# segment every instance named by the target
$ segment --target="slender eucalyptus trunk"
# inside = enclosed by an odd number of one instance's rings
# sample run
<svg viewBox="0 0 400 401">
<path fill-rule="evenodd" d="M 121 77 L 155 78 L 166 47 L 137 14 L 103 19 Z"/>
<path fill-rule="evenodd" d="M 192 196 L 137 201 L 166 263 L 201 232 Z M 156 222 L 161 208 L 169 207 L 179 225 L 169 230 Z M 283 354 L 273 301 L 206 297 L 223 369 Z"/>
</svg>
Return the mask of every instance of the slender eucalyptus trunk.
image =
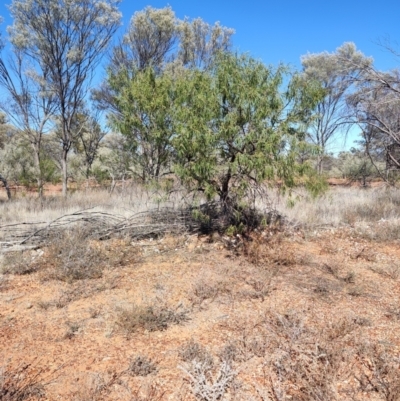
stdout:
<svg viewBox="0 0 400 401">
<path fill-rule="evenodd" d="M 66 197 L 67 196 L 68 186 L 68 177 L 67 162 L 68 150 L 64 149 L 63 148 L 61 164 L 62 170 L 62 193 L 63 197 Z"/>
<path fill-rule="evenodd" d="M 1 175 L 0 176 L 0 182 L 2 182 L 6 190 L 8 200 L 11 200 L 11 192 L 9 188 L 7 180 Z"/>
<path fill-rule="evenodd" d="M 323 172 L 323 155 L 319 156 L 318 155 L 317 164 L 317 171 L 320 176 Z"/>
<path fill-rule="evenodd" d="M 42 172 L 40 154 L 40 146 L 35 146 L 35 144 L 32 144 L 32 145 L 34 152 L 34 161 L 36 169 L 37 175 L 36 181 L 37 181 L 38 190 L 38 194 L 39 198 L 43 198 L 43 187 L 44 183 L 42 177 Z"/>
</svg>

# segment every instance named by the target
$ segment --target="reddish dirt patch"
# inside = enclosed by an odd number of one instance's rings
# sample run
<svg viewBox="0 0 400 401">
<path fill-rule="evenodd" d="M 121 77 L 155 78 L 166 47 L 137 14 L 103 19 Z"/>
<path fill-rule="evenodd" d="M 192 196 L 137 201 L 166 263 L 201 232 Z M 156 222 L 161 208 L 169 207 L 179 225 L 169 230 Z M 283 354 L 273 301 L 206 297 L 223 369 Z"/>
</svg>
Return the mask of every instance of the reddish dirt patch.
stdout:
<svg viewBox="0 0 400 401">
<path fill-rule="evenodd" d="M 295 355 L 310 359 L 316 346 L 330 343 L 336 352 L 349 349 L 348 360 L 339 360 L 337 375 L 329 378 L 338 400 L 347 400 L 350 391 L 355 400 L 384 399 L 382 394 L 359 380 L 375 380 L 374 361 L 366 363 L 368 346 L 382 346 L 391 356 L 400 353 L 400 272 L 398 243 L 380 245 L 351 237 L 347 232 L 323 232 L 307 240 L 298 234 L 248 247 L 244 256 L 240 245 L 236 250 L 226 250 L 219 241 L 213 243 L 196 237 L 169 238 L 141 244 L 142 261 L 121 267 L 108 266 L 102 278 L 68 283 L 44 279 L 46 266 L 34 274 L 22 276 L 6 275 L 0 290 L 0 366 L 11 368 L 31 363 L 30 373 L 39 371 L 38 382 L 45 383 L 45 400 L 91 399 L 129 400 L 139 390 L 144 400 L 146 392 L 154 392 L 166 400 L 193 399 L 185 370 L 188 364 L 181 359 L 182 347 L 192 341 L 205 347 L 214 356 L 216 367 L 227 345 L 235 346 L 237 354 L 232 363 L 236 372 L 237 390 L 229 389 L 230 399 L 249 399 L 261 391 L 270 394 L 280 388 L 293 397 L 300 391 L 295 374 L 280 382 L 277 367 L 279 353 L 293 344 L 291 359 L 282 359 L 288 365 L 295 363 Z M 163 331 L 138 330 L 128 334 L 118 322 L 120 311 L 130 309 L 132 305 L 160 307 L 165 306 L 174 311 L 186 310 L 190 319 L 178 324 L 171 324 Z M 147 376 L 131 376 L 128 369 L 130 361 L 138 355 L 147 357 L 156 364 L 157 370 Z M 318 387 L 318 378 L 310 374 L 309 385 Z M 120 253 L 122 244 L 115 243 L 115 251 Z M 303 395 L 299 400 L 314 399 Z"/>
</svg>

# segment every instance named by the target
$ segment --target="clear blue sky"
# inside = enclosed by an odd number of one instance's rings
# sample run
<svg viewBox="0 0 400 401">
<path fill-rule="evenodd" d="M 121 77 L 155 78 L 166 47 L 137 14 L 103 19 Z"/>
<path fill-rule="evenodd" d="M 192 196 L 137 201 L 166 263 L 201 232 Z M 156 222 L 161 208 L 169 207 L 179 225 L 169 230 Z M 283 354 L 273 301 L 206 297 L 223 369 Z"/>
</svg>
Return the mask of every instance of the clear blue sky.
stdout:
<svg viewBox="0 0 400 401">
<path fill-rule="evenodd" d="M 332 52 L 344 42 L 353 41 L 365 55 L 374 57 L 376 68 L 384 70 L 400 67 L 400 58 L 397 59 L 377 44 L 380 39 L 388 38 L 400 53 L 400 0 L 289 0 L 283 1 L 255 0 L 123 0 L 120 6 L 123 16 L 123 24 L 118 35 L 122 35 L 135 11 L 141 10 L 148 5 L 159 8 L 169 5 L 173 8 L 178 18 L 188 17 L 193 18 L 200 17 L 211 24 L 219 20 L 222 25 L 235 29 L 236 33 L 233 38 L 234 49 L 242 52 L 246 52 L 268 64 L 283 62 L 300 69 L 300 56 L 308 52 L 315 53 L 326 51 Z M 5 20 L 0 29 L 4 33 L 7 25 L 12 23 L 6 4 L 11 4 L 11 0 L 0 0 L 0 14 Z M 353 131 L 347 143 L 346 148 L 351 146 L 356 133 Z M 336 152 L 342 148 L 344 144 L 336 144 L 332 150 Z"/>
<path fill-rule="evenodd" d="M 394 42 L 400 42 L 400 0 L 318 0 L 288 0 L 284 1 L 258 0 L 152 0 L 123 0 L 120 7 L 123 14 L 124 26 L 121 31 L 127 26 L 133 13 L 149 5 L 160 8 L 169 4 L 179 18 L 188 17 L 201 17 L 209 23 L 219 21 L 224 25 L 235 29 L 234 47 L 240 51 L 247 52 L 269 64 L 284 62 L 300 68 L 300 55 L 310 52 L 333 51 L 345 41 L 354 41 L 359 49 L 369 56 L 373 56 L 379 69 L 388 69 L 396 67 L 400 62 L 384 51 L 375 43 L 379 38 L 388 37 Z M 1 27 L 2 32 L 11 22 L 7 6 L 12 0 L 1 0 L 0 13 L 6 20 Z"/>
</svg>

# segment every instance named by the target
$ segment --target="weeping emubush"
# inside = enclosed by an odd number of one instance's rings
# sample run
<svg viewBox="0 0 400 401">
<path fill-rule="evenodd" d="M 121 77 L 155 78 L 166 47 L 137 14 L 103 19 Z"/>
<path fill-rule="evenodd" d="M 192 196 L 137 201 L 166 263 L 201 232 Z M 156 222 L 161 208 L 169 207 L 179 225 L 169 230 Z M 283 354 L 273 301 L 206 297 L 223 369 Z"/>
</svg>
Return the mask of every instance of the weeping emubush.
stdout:
<svg viewBox="0 0 400 401">
<path fill-rule="evenodd" d="M 222 203 L 232 205 L 249 202 L 252 194 L 266 184 L 277 186 L 283 191 L 289 190 L 300 183 L 315 194 L 323 189 L 323 184 L 316 176 L 311 166 L 305 163 L 298 163 L 298 153 L 309 146 L 305 141 L 305 129 L 313 117 L 313 109 L 323 93 L 320 86 L 312 81 L 306 83 L 295 74 L 291 74 L 287 67 L 281 65 L 276 68 L 267 67 L 262 63 L 246 55 L 225 53 L 217 56 L 210 71 L 189 70 L 177 80 L 173 116 L 175 134 L 171 140 L 175 154 L 174 171 L 188 190 L 203 193 L 209 201 L 218 197 Z"/>
<path fill-rule="evenodd" d="M 109 122 L 125 136 L 134 156 L 135 171 L 143 180 L 156 179 L 165 174 L 174 174 L 188 191 L 195 194 L 200 194 L 209 201 L 219 200 L 218 213 L 226 214 L 228 225 L 248 225 L 248 221 L 255 219 L 251 204 L 269 185 L 278 186 L 284 192 L 299 184 L 306 186 L 314 195 L 324 187 L 310 165 L 298 162 L 300 152 L 316 150 L 305 142 L 306 127 L 314 117 L 313 109 L 324 93 L 320 85 L 313 81 L 306 82 L 283 65 L 274 68 L 268 67 L 249 56 L 224 52 L 215 54 L 208 68 L 185 68 L 176 73 L 168 69 L 161 71 L 151 66 L 143 70 L 110 72 L 109 85 L 114 91 L 115 106 L 120 112 L 109 116 Z"/>
</svg>

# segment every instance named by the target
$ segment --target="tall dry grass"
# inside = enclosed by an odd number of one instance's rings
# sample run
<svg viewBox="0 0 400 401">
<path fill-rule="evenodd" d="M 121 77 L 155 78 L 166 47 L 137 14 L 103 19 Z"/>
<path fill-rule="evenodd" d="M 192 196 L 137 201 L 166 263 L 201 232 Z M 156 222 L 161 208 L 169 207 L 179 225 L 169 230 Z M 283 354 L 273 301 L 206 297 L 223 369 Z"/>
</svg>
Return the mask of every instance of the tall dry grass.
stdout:
<svg viewBox="0 0 400 401">
<path fill-rule="evenodd" d="M 333 227 L 348 226 L 357 228 L 368 237 L 375 239 L 387 240 L 400 238 L 400 189 L 376 188 L 335 187 L 330 189 L 323 195 L 314 199 L 301 190 L 295 194 L 296 200 L 293 207 L 288 205 L 288 197 L 280 195 L 275 191 L 269 191 L 267 198 L 259 198 L 256 203 L 257 207 L 264 211 L 275 210 L 293 224 L 309 229 L 317 229 L 321 227 Z M 183 191 L 167 196 L 160 191 L 149 189 L 139 185 L 131 185 L 123 188 L 117 188 L 111 195 L 106 189 L 84 189 L 70 193 L 67 198 L 56 196 L 48 196 L 41 200 L 32 196 L 18 197 L 10 202 L 0 200 L 0 226 L 7 224 L 26 222 L 50 222 L 66 214 L 88 209 L 110 213 L 125 217 L 138 213 L 165 206 L 177 208 L 190 203 L 190 198 L 185 198 Z"/>
<path fill-rule="evenodd" d="M 310 227 L 314 227 L 325 225 L 336 227 L 342 224 L 350 225 L 388 220 L 394 221 L 400 219 L 400 190 L 387 188 L 369 188 L 365 189 L 352 187 L 335 187 L 329 189 L 325 194 L 315 199 L 313 199 L 303 192 L 298 193 L 293 207 L 288 205 L 287 198 L 274 195 L 271 200 L 274 207 L 291 221 Z"/>
<path fill-rule="evenodd" d="M 64 215 L 73 213 L 78 211 L 91 209 L 95 211 L 110 213 L 126 217 L 142 212 L 164 206 L 173 207 L 178 207 L 184 204 L 181 193 L 171 195 L 167 197 L 164 193 L 137 185 L 130 185 L 129 187 L 121 188 L 116 188 L 111 194 L 107 189 L 93 188 L 71 191 L 65 199 L 60 195 L 45 196 L 42 200 L 33 195 L 27 196 L 17 196 L 10 202 L 0 199 L 0 225 L 25 222 L 50 222 Z"/>
</svg>

